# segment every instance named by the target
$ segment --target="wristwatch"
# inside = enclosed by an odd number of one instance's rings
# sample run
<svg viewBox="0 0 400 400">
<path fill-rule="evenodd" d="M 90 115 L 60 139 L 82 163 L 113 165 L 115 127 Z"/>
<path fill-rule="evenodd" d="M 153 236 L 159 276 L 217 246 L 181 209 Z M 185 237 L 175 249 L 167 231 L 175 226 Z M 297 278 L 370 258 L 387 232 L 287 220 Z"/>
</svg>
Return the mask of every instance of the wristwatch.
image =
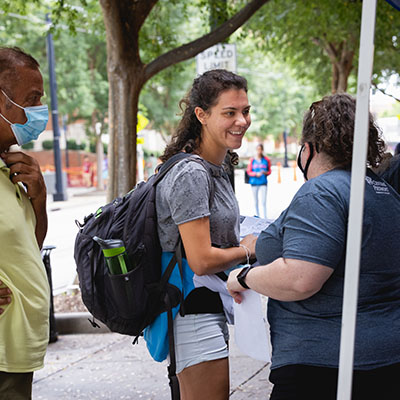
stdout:
<svg viewBox="0 0 400 400">
<path fill-rule="evenodd" d="M 243 268 L 237 276 L 237 279 L 239 283 L 242 287 L 246 289 L 250 289 L 248 285 L 245 283 L 245 279 L 248 273 L 251 269 L 253 267 L 249 266 L 247 266 Z"/>
</svg>

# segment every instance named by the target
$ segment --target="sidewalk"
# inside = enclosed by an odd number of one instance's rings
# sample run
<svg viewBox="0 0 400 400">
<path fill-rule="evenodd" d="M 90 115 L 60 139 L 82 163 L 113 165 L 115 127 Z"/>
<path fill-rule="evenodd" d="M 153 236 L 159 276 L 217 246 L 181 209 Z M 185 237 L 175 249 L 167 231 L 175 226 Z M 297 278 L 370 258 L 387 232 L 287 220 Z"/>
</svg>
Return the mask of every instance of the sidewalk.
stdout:
<svg viewBox="0 0 400 400">
<path fill-rule="evenodd" d="M 106 204 L 106 195 L 105 191 L 97 191 L 93 188 L 67 188 L 68 200 L 54 202 L 52 194 L 48 196 L 47 202 L 48 222 L 49 220 L 48 232 L 45 240 L 44 245 L 51 245 L 56 247 L 51 253 L 50 257 L 52 269 L 53 291 L 56 294 L 63 292 L 67 287 L 73 284 L 76 276 L 76 268 L 73 253 L 75 238 L 78 232 L 78 228 L 74 220 L 83 221 L 84 217 L 95 211 L 100 206 Z"/>
<path fill-rule="evenodd" d="M 111 333 L 101 334 L 76 334 L 59 336 L 58 341 L 49 345 L 45 361 L 45 367 L 34 374 L 33 393 L 33 400 L 56 400 L 85 399 L 89 400 L 104 399 L 110 400 L 123 399 L 170 400 L 170 392 L 167 375 L 167 362 L 158 363 L 151 359 L 145 347 L 144 339 L 140 339 L 137 345 L 132 345 L 132 337 Z M 233 339 L 234 334 L 231 328 L 230 352 L 231 400 L 268 399 L 271 389 L 271 385 L 268 380 L 269 366 L 261 361 L 254 360 L 241 354 L 237 348 Z"/>
</svg>

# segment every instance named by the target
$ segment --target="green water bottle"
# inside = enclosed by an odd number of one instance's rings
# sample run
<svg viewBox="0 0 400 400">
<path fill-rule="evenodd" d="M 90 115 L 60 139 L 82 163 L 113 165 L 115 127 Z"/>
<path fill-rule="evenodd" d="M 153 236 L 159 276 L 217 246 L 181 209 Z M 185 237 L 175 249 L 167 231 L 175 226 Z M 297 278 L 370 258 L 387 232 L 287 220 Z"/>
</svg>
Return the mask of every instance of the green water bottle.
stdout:
<svg viewBox="0 0 400 400">
<path fill-rule="evenodd" d="M 102 239 L 96 236 L 92 239 L 97 242 L 100 246 L 106 259 L 107 265 L 111 274 L 115 275 L 120 274 L 126 274 L 131 270 L 128 258 L 124 244 L 123 240 L 117 239 Z"/>
</svg>

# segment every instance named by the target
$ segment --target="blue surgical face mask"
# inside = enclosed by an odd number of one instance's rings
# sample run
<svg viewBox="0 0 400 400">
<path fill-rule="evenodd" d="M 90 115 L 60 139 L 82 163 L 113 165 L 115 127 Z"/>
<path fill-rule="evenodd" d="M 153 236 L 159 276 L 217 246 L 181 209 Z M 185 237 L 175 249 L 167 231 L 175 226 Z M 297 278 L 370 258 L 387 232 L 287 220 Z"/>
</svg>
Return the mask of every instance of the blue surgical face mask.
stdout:
<svg viewBox="0 0 400 400">
<path fill-rule="evenodd" d="M 46 105 L 27 107 L 23 107 L 11 100 L 3 90 L 0 90 L 8 100 L 16 106 L 24 110 L 27 120 L 24 124 L 12 123 L 7 119 L 0 113 L 0 116 L 7 122 L 11 125 L 11 128 L 16 138 L 17 142 L 20 146 L 38 138 L 39 135 L 45 130 L 48 120 L 48 106 Z"/>
</svg>

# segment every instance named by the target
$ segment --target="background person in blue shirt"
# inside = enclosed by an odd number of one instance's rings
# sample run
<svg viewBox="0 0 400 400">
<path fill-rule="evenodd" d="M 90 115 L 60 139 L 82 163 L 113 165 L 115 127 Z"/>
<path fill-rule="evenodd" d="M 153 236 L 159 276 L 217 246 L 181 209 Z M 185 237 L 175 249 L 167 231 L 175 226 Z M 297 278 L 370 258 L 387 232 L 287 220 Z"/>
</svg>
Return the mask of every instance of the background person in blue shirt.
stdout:
<svg viewBox="0 0 400 400">
<path fill-rule="evenodd" d="M 251 185 L 253 194 L 256 215 L 260 217 L 259 204 L 259 198 L 261 198 L 261 205 L 263 212 L 263 217 L 267 218 L 266 206 L 267 190 L 267 177 L 271 172 L 271 163 L 269 158 L 263 154 L 263 145 L 259 144 L 256 149 L 257 152 L 256 157 L 250 159 L 249 163 L 247 167 L 247 173 L 249 176 L 249 184 Z"/>
<path fill-rule="evenodd" d="M 239 269 L 231 272 L 228 281 L 228 289 L 237 302 L 241 302 L 241 292 L 246 286 L 269 297 L 268 304 L 268 319 L 271 331 L 272 357 L 270 380 L 274 385 L 270 400 L 336 399 L 348 222 L 355 111 L 355 100 L 347 94 L 334 94 L 312 104 L 305 114 L 298 163 L 306 179 L 289 206 L 276 221 L 260 234 L 256 244 L 256 257 L 261 266 L 247 270 Z M 393 188 L 372 171 L 381 161 L 386 147 L 370 114 L 368 152 L 366 170 L 362 245 L 361 249 L 352 400 L 388 400 L 400 398 L 400 263 L 400 196 Z"/>
</svg>

